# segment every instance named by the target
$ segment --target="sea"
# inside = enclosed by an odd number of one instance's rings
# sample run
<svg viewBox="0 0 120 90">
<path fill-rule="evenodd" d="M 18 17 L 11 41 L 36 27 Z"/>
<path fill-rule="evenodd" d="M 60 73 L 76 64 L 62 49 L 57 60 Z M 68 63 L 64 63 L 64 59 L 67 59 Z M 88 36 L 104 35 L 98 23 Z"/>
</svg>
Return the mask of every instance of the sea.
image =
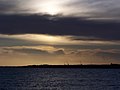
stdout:
<svg viewBox="0 0 120 90">
<path fill-rule="evenodd" d="M 120 69 L 89 69 L 71 68 L 0 68 L 0 90 L 120 90 Z"/>
</svg>

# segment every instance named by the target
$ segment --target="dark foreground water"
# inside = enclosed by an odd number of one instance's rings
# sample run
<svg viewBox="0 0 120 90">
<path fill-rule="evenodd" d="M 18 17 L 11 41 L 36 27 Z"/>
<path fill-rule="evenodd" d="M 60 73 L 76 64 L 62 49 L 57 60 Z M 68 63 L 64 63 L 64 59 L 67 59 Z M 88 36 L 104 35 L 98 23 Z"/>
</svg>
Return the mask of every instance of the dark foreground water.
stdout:
<svg viewBox="0 0 120 90">
<path fill-rule="evenodd" d="M 0 68 L 0 90 L 120 90 L 120 69 L 70 69 L 64 68 L 60 69 L 55 68 L 51 69 L 43 68 Z"/>
</svg>

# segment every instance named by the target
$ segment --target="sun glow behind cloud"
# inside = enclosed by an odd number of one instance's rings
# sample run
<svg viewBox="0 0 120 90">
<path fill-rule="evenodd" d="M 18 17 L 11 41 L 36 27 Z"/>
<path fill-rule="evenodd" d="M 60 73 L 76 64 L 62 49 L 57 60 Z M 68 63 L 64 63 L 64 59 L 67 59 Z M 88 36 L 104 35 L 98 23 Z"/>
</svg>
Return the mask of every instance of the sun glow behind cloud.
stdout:
<svg viewBox="0 0 120 90">
<path fill-rule="evenodd" d="M 46 14 L 55 15 L 63 12 L 64 8 L 63 10 L 62 4 L 66 3 L 64 2 L 66 1 L 59 1 L 59 2 L 55 0 L 47 1 L 48 0 L 40 1 L 38 0 L 34 1 L 30 0 L 32 1 L 28 4 L 28 8 L 30 8 L 29 5 L 31 5 L 31 10 L 35 10 L 32 12 L 37 13 L 41 13 Z"/>
<path fill-rule="evenodd" d="M 69 38 L 68 38 L 65 36 L 57 36 L 42 34 L 26 34 L 22 35 L 14 35 L 10 37 L 21 39 L 35 42 L 40 43 L 38 42 L 45 44 L 50 44 L 54 45 L 59 44 L 64 44 L 69 43 Z"/>
<path fill-rule="evenodd" d="M 61 1 L 55 0 L 0 0 L 0 13 L 3 14 L 37 14 L 48 14 L 52 15 L 59 14 L 65 15 L 72 16 L 84 17 L 86 20 L 86 18 L 90 20 L 119 20 L 120 16 L 120 12 L 119 11 L 120 7 L 119 2 L 120 4 L 120 0 L 99 0 L 101 1 L 93 0 L 59 0 Z"/>
<path fill-rule="evenodd" d="M 49 14 L 54 15 L 60 12 L 60 8 L 59 5 L 58 5 L 54 2 L 47 2 L 43 4 L 42 5 L 38 4 L 35 5 L 38 12 L 46 13 Z"/>
</svg>

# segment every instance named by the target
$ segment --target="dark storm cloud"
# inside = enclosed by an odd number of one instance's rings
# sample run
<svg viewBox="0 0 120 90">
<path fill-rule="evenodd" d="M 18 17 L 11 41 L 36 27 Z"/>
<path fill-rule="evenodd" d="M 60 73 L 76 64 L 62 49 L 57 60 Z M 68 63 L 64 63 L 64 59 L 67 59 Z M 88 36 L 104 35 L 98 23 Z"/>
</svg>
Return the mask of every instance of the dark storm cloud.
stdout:
<svg viewBox="0 0 120 90">
<path fill-rule="evenodd" d="M 45 34 L 62 35 L 73 35 L 82 36 L 99 38 L 113 40 L 120 40 L 120 24 L 119 22 L 111 21 L 98 21 L 86 20 L 83 18 L 67 17 L 54 16 L 44 15 L 0 15 L 0 33 L 5 34 L 21 34 L 30 33 Z"/>
</svg>

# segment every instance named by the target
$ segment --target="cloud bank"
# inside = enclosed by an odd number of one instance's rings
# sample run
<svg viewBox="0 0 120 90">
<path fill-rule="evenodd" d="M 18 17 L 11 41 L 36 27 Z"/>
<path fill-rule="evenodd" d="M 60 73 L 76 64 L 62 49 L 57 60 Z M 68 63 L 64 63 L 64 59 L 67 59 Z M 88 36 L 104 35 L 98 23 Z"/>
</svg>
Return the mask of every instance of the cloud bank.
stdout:
<svg viewBox="0 0 120 90">
<path fill-rule="evenodd" d="M 17 0 L 0 0 L 0 13 L 3 14 L 27 14 L 25 13 L 31 14 L 40 13 L 44 14 L 46 13 L 50 14 L 48 10 L 56 11 L 56 14 L 62 13 L 64 15 L 68 15 L 82 17 L 86 17 L 90 19 L 106 19 L 119 20 L 120 18 L 120 5 L 119 7 L 120 1 L 118 0 L 87 0 L 73 0 L 75 1 L 67 0 L 62 1 L 54 0 L 24 0 L 25 1 Z"/>
<path fill-rule="evenodd" d="M 19 15 L 0 15 L 0 33 L 5 34 L 27 34 L 25 33 L 44 34 L 61 35 L 73 35 L 82 36 L 93 37 L 106 39 L 115 40 L 120 40 L 120 23 L 118 22 L 112 22 L 94 21 L 84 20 L 82 19 L 70 17 L 66 17 L 60 18 L 57 17 L 53 19 L 49 19 L 52 18 L 52 17 L 48 15 L 30 15 L 31 16 L 27 15 L 23 16 Z"/>
<path fill-rule="evenodd" d="M 46 63 L 51 64 L 63 64 L 67 62 L 71 64 L 86 63 L 120 63 L 120 4 L 120 0 L 73 0 L 75 1 L 69 0 L 65 0 L 61 1 L 55 0 L 0 0 L 0 65 L 9 65 L 42 64 Z"/>
</svg>

